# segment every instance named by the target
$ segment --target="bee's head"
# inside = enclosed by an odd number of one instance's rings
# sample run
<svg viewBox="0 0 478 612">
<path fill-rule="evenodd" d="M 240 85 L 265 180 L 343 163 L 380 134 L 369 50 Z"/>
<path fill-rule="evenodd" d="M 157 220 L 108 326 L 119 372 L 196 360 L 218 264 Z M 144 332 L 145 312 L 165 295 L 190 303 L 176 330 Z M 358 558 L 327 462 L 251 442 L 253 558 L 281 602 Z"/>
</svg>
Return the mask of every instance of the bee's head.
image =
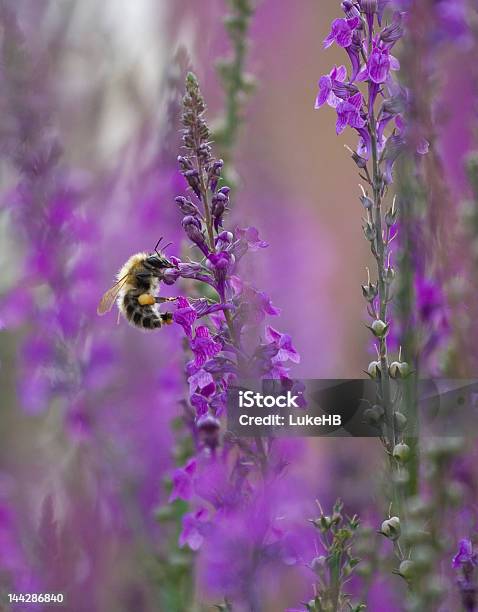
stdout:
<svg viewBox="0 0 478 612">
<path fill-rule="evenodd" d="M 146 263 L 150 266 L 156 270 L 159 270 L 173 267 L 173 265 L 166 257 L 163 252 L 157 250 L 163 238 L 161 237 L 158 241 L 155 247 L 154 252 L 149 255 L 146 259 Z M 170 243 L 163 248 L 166 249 L 171 243 Z"/>
<path fill-rule="evenodd" d="M 159 253 L 153 253 L 148 256 L 145 261 L 151 267 L 157 270 L 161 270 L 161 269 L 173 267 L 173 265 L 163 254 Z"/>
</svg>

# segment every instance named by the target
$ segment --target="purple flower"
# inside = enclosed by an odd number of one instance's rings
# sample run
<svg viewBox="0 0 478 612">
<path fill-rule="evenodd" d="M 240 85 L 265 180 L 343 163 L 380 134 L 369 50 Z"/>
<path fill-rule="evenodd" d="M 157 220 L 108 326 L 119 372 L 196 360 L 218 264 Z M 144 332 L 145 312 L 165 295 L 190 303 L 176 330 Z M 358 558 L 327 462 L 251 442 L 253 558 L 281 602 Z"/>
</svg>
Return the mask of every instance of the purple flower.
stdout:
<svg viewBox="0 0 478 612">
<path fill-rule="evenodd" d="M 214 379 L 211 373 L 202 368 L 196 368 L 193 361 L 192 363 L 194 370 L 188 378 L 189 387 L 191 398 L 198 390 L 201 395 L 206 396 L 210 395 L 210 394 L 215 387 Z"/>
<path fill-rule="evenodd" d="M 398 70 L 400 67 L 398 60 L 392 55 L 387 47 L 383 47 L 374 43 L 373 49 L 368 60 L 367 64 L 357 76 L 357 80 L 361 81 L 365 80 L 369 80 L 376 84 L 381 84 L 386 82 L 389 76 L 391 70 Z"/>
<path fill-rule="evenodd" d="M 200 507 L 195 512 L 184 515 L 182 523 L 182 531 L 179 538 L 179 544 L 181 547 L 188 545 L 192 550 L 197 551 L 201 546 L 204 540 L 204 534 L 209 518 L 209 514 L 206 508 Z"/>
<path fill-rule="evenodd" d="M 334 42 L 345 49 L 351 45 L 354 31 L 360 24 L 360 17 L 354 17 L 349 19 L 335 19 L 332 23 L 331 31 L 324 41 L 323 44 L 325 48 L 330 47 Z"/>
<path fill-rule="evenodd" d="M 187 299 L 183 297 L 179 297 L 177 303 L 177 308 L 173 315 L 173 320 L 177 323 L 182 326 L 187 336 L 190 338 L 192 337 L 192 327 L 197 318 L 197 313 L 195 309 L 190 305 Z"/>
<path fill-rule="evenodd" d="M 336 96 L 333 90 L 334 83 L 344 83 L 347 73 L 345 66 L 341 65 L 340 67 L 335 66 L 328 75 L 322 76 L 318 82 L 319 90 L 315 103 L 315 109 L 318 109 L 326 103 L 330 106 L 334 108 L 340 103 L 340 98 Z"/>
<path fill-rule="evenodd" d="M 197 461 L 193 456 L 186 464 L 183 468 L 177 468 L 172 475 L 173 487 L 169 499 L 169 503 L 177 499 L 189 500 L 193 493 L 193 480 L 197 467 Z"/>
<path fill-rule="evenodd" d="M 299 364 L 301 358 L 292 343 L 291 337 L 287 334 L 283 334 L 279 332 L 272 327 L 268 325 L 265 330 L 265 337 L 267 341 L 275 344 L 279 349 L 274 358 L 276 361 L 283 362 L 289 360 Z"/>
<path fill-rule="evenodd" d="M 365 127 L 365 121 L 362 117 L 360 112 L 362 107 L 363 101 L 362 93 L 358 92 L 358 93 L 345 100 L 340 101 L 337 107 L 337 116 L 336 131 L 338 135 L 343 132 L 347 125 L 354 128 L 359 129 Z"/>
<path fill-rule="evenodd" d="M 235 233 L 237 239 L 241 240 L 246 242 L 249 250 L 253 252 L 268 246 L 268 243 L 260 239 L 258 230 L 254 227 L 246 227 L 244 228 L 236 228 Z"/>
<path fill-rule="evenodd" d="M 468 539 L 462 539 L 459 543 L 459 549 L 457 553 L 453 558 L 452 563 L 452 567 L 456 569 L 465 565 L 478 566 L 478 554 L 473 552 L 473 547 L 472 542 Z"/>
<path fill-rule="evenodd" d="M 221 351 L 221 343 L 214 340 L 211 335 L 210 330 L 205 326 L 200 326 L 196 328 L 194 340 L 191 343 L 191 348 L 195 356 L 194 363 L 197 366 L 203 366 L 206 361 Z"/>
</svg>

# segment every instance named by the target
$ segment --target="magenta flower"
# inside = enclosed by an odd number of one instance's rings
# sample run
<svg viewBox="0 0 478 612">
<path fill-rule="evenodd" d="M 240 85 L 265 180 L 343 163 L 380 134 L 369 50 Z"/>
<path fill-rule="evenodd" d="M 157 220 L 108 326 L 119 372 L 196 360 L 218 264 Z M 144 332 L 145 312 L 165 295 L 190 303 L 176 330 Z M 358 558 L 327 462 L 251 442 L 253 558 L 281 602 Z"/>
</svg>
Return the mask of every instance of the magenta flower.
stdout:
<svg viewBox="0 0 478 612">
<path fill-rule="evenodd" d="M 187 544 L 192 550 L 197 551 L 201 546 L 204 540 L 204 534 L 209 518 L 209 514 L 206 508 L 200 507 L 195 512 L 184 515 L 183 520 L 183 527 L 179 539 L 179 545 L 182 547 Z"/>
<path fill-rule="evenodd" d="M 452 563 L 452 567 L 455 569 L 465 565 L 478 566 L 478 554 L 473 552 L 473 547 L 472 542 L 468 539 L 462 539 L 459 543 L 459 549 L 457 553 L 453 558 Z"/>
<path fill-rule="evenodd" d="M 334 83 L 344 83 L 347 75 L 346 67 L 342 65 L 338 67 L 336 65 L 327 76 L 325 75 L 321 77 L 318 83 L 319 89 L 315 104 L 315 109 L 318 109 L 326 103 L 335 109 L 340 102 L 340 99 L 335 94 L 333 90 Z"/>
<path fill-rule="evenodd" d="M 189 500 L 193 493 L 193 480 L 197 467 L 197 463 L 196 458 L 192 457 L 183 468 L 177 468 L 174 472 L 172 477 L 173 483 L 173 487 L 169 499 L 169 503 L 177 499 Z"/>
<path fill-rule="evenodd" d="M 261 248 L 266 248 L 268 245 L 268 243 L 260 239 L 258 230 L 254 227 L 250 227 L 242 228 L 236 228 L 235 234 L 237 239 L 245 241 L 249 250 L 252 252 L 256 251 Z"/>
<path fill-rule="evenodd" d="M 190 338 L 192 337 L 192 326 L 197 318 L 197 313 L 195 309 L 190 305 L 187 299 L 183 297 L 179 297 L 177 303 L 178 307 L 173 316 L 173 320 L 177 323 L 182 326 L 187 336 Z"/>
<path fill-rule="evenodd" d="M 300 357 L 292 343 L 291 337 L 287 334 L 282 334 L 269 325 L 266 326 L 265 335 L 266 340 L 277 345 L 278 351 L 274 357 L 275 361 L 282 362 L 289 360 L 295 363 L 300 363 Z"/>
<path fill-rule="evenodd" d="M 354 17 L 349 19 L 335 19 L 332 23 L 331 31 L 324 41 L 323 44 L 325 48 L 330 47 L 334 42 L 341 47 L 345 48 L 349 47 L 352 43 L 353 34 L 355 30 L 360 24 L 360 17 Z"/>
<path fill-rule="evenodd" d="M 370 80 L 372 83 L 379 84 L 385 83 L 388 79 L 391 70 L 398 70 L 400 67 L 398 60 L 392 55 L 387 47 L 383 47 L 375 43 L 367 63 L 356 77 L 358 81 Z"/>
<path fill-rule="evenodd" d="M 220 352 L 222 347 L 220 343 L 214 340 L 211 335 L 210 330 L 205 326 L 200 326 L 196 328 L 195 336 L 191 344 L 191 348 L 195 356 L 194 363 L 197 366 L 202 366 L 210 358 Z"/>
<path fill-rule="evenodd" d="M 361 115 L 361 109 L 363 102 L 362 94 L 359 92 L 345 100 L 340 101 L 337 107 L 337 114 L 336 131 L 338 135 L 343 132 L 347 125 L 354 128 L 359 129 L 365 127 L 365 121 Z"/>
</svg>

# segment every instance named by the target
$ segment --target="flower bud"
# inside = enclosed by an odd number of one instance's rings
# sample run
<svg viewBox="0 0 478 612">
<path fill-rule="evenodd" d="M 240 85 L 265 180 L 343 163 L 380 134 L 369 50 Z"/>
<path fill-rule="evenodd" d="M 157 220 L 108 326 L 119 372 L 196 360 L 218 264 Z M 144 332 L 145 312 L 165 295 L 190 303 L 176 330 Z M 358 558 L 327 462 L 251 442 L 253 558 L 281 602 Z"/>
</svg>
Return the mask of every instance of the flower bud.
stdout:
<svg viewBox="0 0 478 612">
<path fill-rule="evenodd" d="M 363 227 L 363 231 L 366 239 L 371 242 L 375 239 L 375 229 L 372 223 L 366 221 L 362 227 Z"/>
<path fill-rule="evenodd" d="M 395 270 L 390 266 L 389 265 L 385 271 L 384 279 L 386 284 L 390 285 L 393 281 L 395 277 Z"/>
<path fill-rule="evenodd" d="M 407 444 L 403 443 L 396 444 L 393 450 L 393 457 L 398 461 L 403 463 L 407 461 L 409 459 L 410 453 L 410 448 Z"/>
<path fill-rule="evenodd" d="M 219 178 L 220 178 L 222 170 L 224 163 L 222 159 L 218 159 L 208 169 L 208 185 L 211 191 L 214 192 L 217 186 Z"/>
<path fill-rule="evenodd" d="M 378 287 L 377 283 L 371 283 L 371 282 L 365 285 L 362 285 L 362 290 L 364 298 L 369 302 L 371 302 L 377 297 L 378 293 Z"/>
<path fill-rule="evenodd" d="M 375 426 L 379 425 L 384 417 L 384 410 L 382 406 L 376 404 L 370 408 L 366 409 L 363 414 L 365 422 L 370 425 Z"/>
<path fill-rule="evenodd" d="M 184 217 L 182 221 L 182 225 L 189 239 L 197 245 L 205 255 L 208 255 L 209 251 L 203 234 L 201 230 L 201 224 L 200 220 L 193 216 L 189 215 Z"/>
<path fill-rule="evenodd" d="M 199 214 L 199 210 L 195 204 L 186 198 L 182 196 L 176 196 L 175 201 L 178 205 L 181 211 L 185 215 L 189 215 L 196 216 Z"/>
<path fill-rule="evenodd" d="M 373 379 L 378 379 L 381 375 L 380 362 L 378 361 L 373 361 L 369 363 L 367 370 L 368 375 Z"/>
<path fill-rule="evenodd" d="M 360 5 L 361 9 L 364 13 L 368 15 L 372 15 L 377 12 L 377 0 L 360 0 Z"/>
<path fill-rule="evenodd" d="M 353 160 L 359 169 L 364 169 L 367 165 L 367 161 L 364 157 L 360 156 L 357 152 L 353 151 L 351 156 Z"/>
<path fill-rule="evenodd" d="M 410 375 L 410 368 L 408 363 L 404 362 L 394 361 L 389 366 L 389 374 L 392 379 L 403 379 Z"/>
<path fill-rule="evenodd" d="M 397 411 L 395 411 L 393 415 L 395 429 L 399 432 L 400 432 L 404 431 L 407 425 L 407 418 L 401 412 Z"/>
<path fill-rule="evenodd" d="M 354 3 L 349 0 L 344 0 L 341 5 L 341 7 L 345 14 L 348 19 L 356 17 L 360 17 L 360 14 Z"/>
<path fill-rule="evenodd" d="M 398 572 L 405 580 L 409 580 L 413 579 L 416 575 L 416 568 L 415 563 L 411 560 L 403 560 L 400 564 Z"/>
<path fill-rule="evenodd" d="M 373 206 L 373 202 L 368 196 L 364 195 L 360 196 L 360 198 L 363 207 L 367 210 L 371 210 Z"/>
<path fill-rule="evenodd" d="M 383 29 L 380 35 L 380 39 L 386 44 L 391 45 L 398 41 L 403 35 L 403 29 L 399 21 L 395 21 L 397 22 L 391 24 Z"/>
<path fill-rule="evenodd" d="M 400 537 L 401 530 L 400 521 L 399 517 L 395 516 L 382 522 L 380 533 L 389 539 L 395 541 Z"/>
<path fill-rule="evenodd" d="M 198 198 L 201 198 L 200 183 L 199 176 L 199 172 L 195 169 L 191 169 L 183 172 L 183 175 L 191 188 L 194 192 Z"/>
<path fill-rule="evenodd" d="M 370 327 L 371 330 L 376 337 L 381 338 L 385 337 L 387 333 L 389 328 L 389 324 L 386 323 L 379 319 L 378 319 L 374 321 Z"/>
<path fill-rule="evenodd" d="M 387 226 L 390 227 L 394 225 L 395 224 L 398 217 L 398 210 L 399 209 L 394 206 L 392 206 L 387 212 L 385 215 L 385 221 Z"/>
</svg>

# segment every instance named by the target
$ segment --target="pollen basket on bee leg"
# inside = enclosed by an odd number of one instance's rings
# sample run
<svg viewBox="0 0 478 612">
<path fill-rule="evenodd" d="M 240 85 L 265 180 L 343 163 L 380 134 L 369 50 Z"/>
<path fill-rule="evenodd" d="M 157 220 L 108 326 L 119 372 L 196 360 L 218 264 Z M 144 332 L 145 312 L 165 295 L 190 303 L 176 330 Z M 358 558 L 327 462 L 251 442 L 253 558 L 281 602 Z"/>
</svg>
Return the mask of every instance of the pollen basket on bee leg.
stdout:
<svg viewBox="0 0 478 612">
<path fill-rule="evenodd" d="M 138 303 L 142 306 L 151 305 L 155 304 L 156 300 L 155 297 L 150 294 L 144 293 L 146 294 L 141 294 L 138 298 Z"/>
</svg>

